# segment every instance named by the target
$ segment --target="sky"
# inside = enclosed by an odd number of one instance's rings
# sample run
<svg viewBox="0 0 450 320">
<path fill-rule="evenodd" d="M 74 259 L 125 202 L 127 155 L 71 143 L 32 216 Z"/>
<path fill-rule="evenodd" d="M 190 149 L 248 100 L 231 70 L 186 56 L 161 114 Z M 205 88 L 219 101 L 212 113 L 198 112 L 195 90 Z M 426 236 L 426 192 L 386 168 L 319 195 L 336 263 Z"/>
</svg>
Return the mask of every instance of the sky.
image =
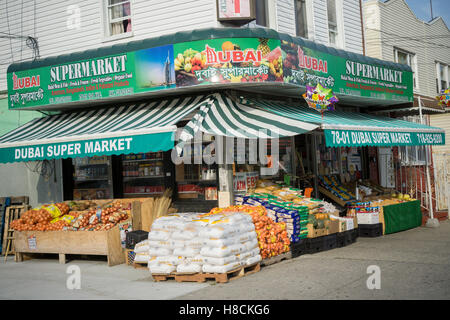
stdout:
<svg viewBox="0 0 450 320">
<path fill-rule="evenodd" d="M 405 0 L 408 5 L 418 18 L 424 21 L 429 22 L 431 19 L 430 0 Z M 448 28 L 450 28 L 450 0 L 432 0 L 432 9 L 434 18 L 441 16 L 445 22 Z"/>
</svg>

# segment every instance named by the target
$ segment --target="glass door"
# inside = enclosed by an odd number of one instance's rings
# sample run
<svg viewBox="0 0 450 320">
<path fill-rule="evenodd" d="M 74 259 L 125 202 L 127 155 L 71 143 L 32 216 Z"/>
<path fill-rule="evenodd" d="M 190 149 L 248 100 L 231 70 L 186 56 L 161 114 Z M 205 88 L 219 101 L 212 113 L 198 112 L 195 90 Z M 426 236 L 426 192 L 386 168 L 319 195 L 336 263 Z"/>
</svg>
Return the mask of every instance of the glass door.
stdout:
<svg viewBox="0 0 450 320">
<path fill-rule="evenodd" d="M 96 156 L 92 157 L 76 158 L 71 160 L 74 167 L 73 178 L 73 200 L 108 199 L 113 198 L 113 185 L 112 181 L 111 156 Z"/>
</svg>

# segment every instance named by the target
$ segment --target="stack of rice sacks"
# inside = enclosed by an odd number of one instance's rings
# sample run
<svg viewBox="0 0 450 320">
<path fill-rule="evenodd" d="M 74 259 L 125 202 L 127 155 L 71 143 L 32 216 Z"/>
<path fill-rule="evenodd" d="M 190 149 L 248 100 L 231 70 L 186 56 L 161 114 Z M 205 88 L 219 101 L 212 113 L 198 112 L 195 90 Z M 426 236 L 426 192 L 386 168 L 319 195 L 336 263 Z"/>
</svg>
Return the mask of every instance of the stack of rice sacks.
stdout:
<svg viewBox="0 0 450 320">
<path fill-rule="evenodd" d="M 195 214 L 178 214 L 159 218 L 153 223 L 148 237 L 149 253 L 149 259 L 148 266 L 151 273 L 158 274 L 168 274 L 176 272 L 183 273 L 224 273 L 240 267 L 253 264 L 261 260 L 255 229 L 250 216 L 239 213 L 230 212 L 206 216 Z"/>
</svg>

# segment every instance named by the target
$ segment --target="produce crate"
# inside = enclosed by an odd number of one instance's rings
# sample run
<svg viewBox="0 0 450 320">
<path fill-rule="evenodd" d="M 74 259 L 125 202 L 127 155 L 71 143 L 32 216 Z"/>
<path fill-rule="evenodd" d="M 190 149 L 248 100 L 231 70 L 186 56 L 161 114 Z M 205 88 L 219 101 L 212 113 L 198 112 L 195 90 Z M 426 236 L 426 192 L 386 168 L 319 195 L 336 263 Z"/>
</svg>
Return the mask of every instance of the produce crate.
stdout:
<svg viewBox="0 0 450 320">
<path fill-rule="evenodd" d="M 108 266 L 114 266 L 125 262 L 125 256 L 121 244 L 118 225 L 107 231 L 14 231 L 15 238 L 14 242 L 15 246 L 16 262 L 20 262 L 26 259 L 32 258 L 35 253 L 58 254 L 60 263 L 66 263 L 66 254 L 81 255 L 107 255 Z"/>
<path fill-rule="evenodd" d="M 383 235 L 383 227 L 382 223 L 377 223 L 379 224 L 359 224 L 358 228 L 359 230 L 359 236 L 362 237 L 378 237 Z"/>
<path fill-rule="evenodd" d="M 128 265 L 133 265 L 135 256 L 135 252 L 131 249 L 125 249 L 125 263 Z"/>
<path fill-rule="evenodd" d="M 189 274 L 185 273 L 161 274 L 152 274 L 153 280 L 157 282 L 161 281 L 174 280 L 177 282 L 204 282 L 208 280 L 213 280 L 219 283 L 225 283 L 238 278 L 255 273 L 260 271 L 261 266 L 259 262 L 258 263 L 248 266 L 238 268 L 230 271 L 226 273 L 193 273 Z"/>
<path fill-rule="evenodd" d="M 145 240 L 148 239 L 148 234 L 149 232 L 141 230 L 133 230 L 135 231 L 128 232 L 126 235 L 126 248 L 129 249 L 134 249 L 135 245 L 140 242 Z"/>
<path fill-rule="evenodd" d="M 328 250 L 332 249 L 337 248 L 337 239 L 336 234 L 332 234 L 324 237 L 324 250 Z"/>
</svg>

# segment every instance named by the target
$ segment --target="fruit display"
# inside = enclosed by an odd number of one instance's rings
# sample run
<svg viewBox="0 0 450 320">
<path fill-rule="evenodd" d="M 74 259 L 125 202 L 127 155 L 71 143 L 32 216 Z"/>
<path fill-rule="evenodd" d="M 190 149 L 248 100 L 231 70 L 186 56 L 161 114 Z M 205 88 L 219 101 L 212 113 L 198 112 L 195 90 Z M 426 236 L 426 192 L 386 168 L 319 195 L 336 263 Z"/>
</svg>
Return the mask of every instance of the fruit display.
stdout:
<svg viewBox="0 0 450 320">
<path fill-rule="evenodd" d="M 319 181 L 320 185 L 329 191 L 334 195 L 340 199 L 348 202 L 354 200 L 355 200 L 355 195 L 342 185 L 337 177 L 331 175 L 329 176 L 319 176 Z"/>
<path fill-rule="evenodd" d="M 129 215 L 126 209 L 122 205 L 121 201 L 117 200 L 109 204 L 101 207 L 92 202 L 76 202 L 48 204 L 41 207 L 29 210 L 22 214 L 21 218 L 12 221 L 11 228 L 17 231 L 56 231 L 60 230 L 69 231 L 94 231 L 109 230 L 120 222 L 129 219 Z"/>
<path fill-rule="evenodd" d="M 275 222 L 268 216 L 266 208 L 262 206 L 237 205 L 235 206 L 230 206 L 226 208 L 215 208 L 203 216 L 211 215 L 223 212 L 239 212 L 249 214 L 252 218 L 256 230 L 261 258 L 266 259 L 290 251 L 290 242 L 286 228 L 286 224 L 283 222 Z"/>
</svg>

